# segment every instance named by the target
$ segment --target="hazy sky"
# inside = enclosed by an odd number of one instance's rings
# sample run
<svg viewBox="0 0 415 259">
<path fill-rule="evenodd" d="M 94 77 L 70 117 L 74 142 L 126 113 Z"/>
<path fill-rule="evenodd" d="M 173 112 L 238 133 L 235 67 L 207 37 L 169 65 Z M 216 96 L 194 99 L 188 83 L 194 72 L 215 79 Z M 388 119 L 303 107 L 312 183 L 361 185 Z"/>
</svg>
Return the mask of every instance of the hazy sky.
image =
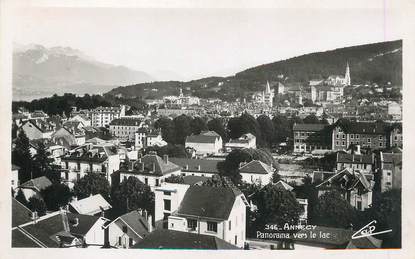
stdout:
<svg viewBox="0 0 415 259">
<path fill-rule="evenodd" d="M 100 61 L 118 65 L 122 65 L 150 73 L 162 70 L 169 70 L 188 78 L 215 75 L 230 75 L 246 68 L 312 52 L 328 50 L 341 47 L 403 38 L 399 22 L 393 13 L 380 9 L 323 9 L 317 10 L 295 9 L 139 9 L 113 8 L 28 8 L 17 10 L 13 25 L 14 41 L 22 44 L 35 43 L 48 47 L 57 46 L 67 46 L 78 49 Z"/>
</svg>

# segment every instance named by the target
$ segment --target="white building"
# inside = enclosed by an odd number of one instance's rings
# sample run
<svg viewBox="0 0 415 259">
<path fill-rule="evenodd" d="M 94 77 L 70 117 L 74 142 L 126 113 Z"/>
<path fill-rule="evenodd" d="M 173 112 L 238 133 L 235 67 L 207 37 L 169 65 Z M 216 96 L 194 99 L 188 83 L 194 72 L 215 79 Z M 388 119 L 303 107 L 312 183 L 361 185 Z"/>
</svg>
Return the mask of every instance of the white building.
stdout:
<svg viewBox="0 0 415 259">
<path fill-rule="evenodd" d="M 272 178 L 272 175 L 275 170 L 272 165 L 268 165 L 258 160 L 253 160 L 248 163 L 244 164 L 239 168 L 239 172 L 242 176 L 242 180 L 248 183 L 253 184 L 258 184 L 263 186 L 266 185 L 271 182 Z"/>
<path fill-rule="evenodd" d="M 237 189 L 221 187 L 200 186 L 194 185 L 187 190 L 177 211 L 168 217 L 168 229 L 171 230 L 214 236 L 224 240 L 240 248 L 244 247 L 246 238 L 246 207 L 248 204 L 244 195 Z"/>
<path fill-rule="evenodd" d="M 256 148 L 256 138 L 253 134 L 249 133 L 245 134 L 244 134 L 240 137 L 236 139 L 232 139 L 227 143 L 225 144 L 225 148 L 227 152 L 229 152 L 235 149 L 254 148 Z"/>
<path fill-rule="evenodd" d="M 161 186 L 154 188 L 155 198 L 155 225 L 157 228 L 162 227 L 167 228 L 167 221 L 169 216 L 178 209 L 183 198 L 190 185 L 187 184 L 171 183 L 164 182 Z"/>
<path fill-rule="evenodd" d="M 187 148 L 191 148 L 195 150 L 196 150 L 196 154 L 204 155 L 209 154 L 219 154 L 223 147 L 223 144 L 222 139 L 220 135 L 213 131 L 204 131 L 197 135 L 193 135 L 186 137 L 185 146 Z"/>
<path fill-rule="evenodd" d="M 40 139 L 49 139 L 54 131 L 54 127 L 48 123 L 42 120 L 29 120 L 24 122 L 20 128 L 20 129 L 24 131 L 29 140 Z"/>
<path fill-rule="evenodd" d="M 142 127 L 138 129 L 138 130 L 135 134 L 135 148 L 138 149 L 147 147 L 152 146 L 157 146 L 161 147 L 167 145 L 167 142 L 163 140 L 161 134 L 160 130 L 152 130 L 148 128 Z"/>
<path fill-rule="evenodd" d="M 168 156 L 166 155 L 162 158 L 154 154 L 148 154 L 137 160 L 139 161 L 131 161 L 129 165 L 128 169 L 123 168 L 119 170 L 120 178 L 120 182 L 124 181 L 130 177 L 134 177 L 138 179 L 142 182 L 149 186 L 153 191 L 155 187 L 160 186 L 164 179 L 172 175 L 180 175 L 180 167 L 174 163 L 170 162 Z"/>
<path fill-rule="evenodd" d="M 143 122 L 141 119 L 135 118 L 119 118 L 111 121 L 109 125 L 109 130 L 112 136 L 113 136 L 121 140 L 130 141 L 134 141 L 136 132 L 143 126 Z"/>
<path fill-rule="evenodd" d="M 92 111 L 92 126 L 95 127 L 104 127 L 108 126 L 111 121 L 115 119 L 120 118 L 125 115 L 125 107 L 126 106 L 122 105 L 119 107 L 98 107 Z"/>
<path fill-rule="evenodd" d="M 151 220 L 151 215 L 148 215 L 147 212 L 139 210 L 134 210 L 123 215 L 117 218 L 113 221 L 107 226 L 104 228 L 107 228 L 109 233 L 109 243 L 112 247 L 123 248 L 130 248 L 136 244 L 144 239 L 152 230 Z"/>
<path fill-rule="evenodd" d="M 96 173 L 105 176 L 111 185 L 112 173 L 119 169 L 120 162 L 120 158 L 117 152 L 117 148 L 113 145 L 109 144 L 99 144 L 95 145 L 91 144 L 87 144 L 78 148 L 74 149 L 71 153 L 66 155 L 61 158 L 61 164 L 62 168 L 61 177 L 63 181 L 68 183 L 70 188 L 74 182 L 82 178 L 89 173 Z"/>
<path fill-rule="evenodd" d="M 76 121 L 81 123 L 82 125 L 82 127 L 88 127 L 92 126 L 91 119 L 86 116 L 82 114 L 77 114 L 67 120 L 70 121 Z"/>
<path fill-rule="evenodd" d="M 103 215 L 104 217 L 104 212 L 112 208 L 112 206 L 100 195 L 102 194 L 95 194 L 97 195 L 92 195 L 89 197 L 82 199 L 79 200 L 75 198 L 72 202 L 69 203 L 69 211 L 80 214 L 95 216 Z"/>
</svg>

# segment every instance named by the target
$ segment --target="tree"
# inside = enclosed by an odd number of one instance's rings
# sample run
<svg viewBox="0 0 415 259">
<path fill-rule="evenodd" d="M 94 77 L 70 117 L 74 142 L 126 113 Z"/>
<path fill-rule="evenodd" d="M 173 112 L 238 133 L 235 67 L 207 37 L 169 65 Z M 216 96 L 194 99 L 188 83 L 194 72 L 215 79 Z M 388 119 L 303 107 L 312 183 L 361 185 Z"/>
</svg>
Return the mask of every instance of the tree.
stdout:
<svg viewBox="0 0 415 259">
<path fill-rule="evenodd" d="M 291 131 L 290 124 L 288 120 L 285 116 L 280 114 L 276 114 L 273 118 L 272 120 L 274 127 L 274 142 L 277 143 L 286 142 L 287 138 L 291 137 L 290 133 Z"/>
<path fill-rule="evenodd" d="M 303 211 L 303 207 L 299 204 L 294 195 L 289 191 L 283 189 L 271 184 L 268 184 L 261 189 L 254 197 L 254 202 L 257 206 L 258 210 L 258 226 L 262 226 L 265 224 L 270 223 L 277 224 L 281 226 L 286 223 L 293 224 L 297 224 L 300 216 Z"/>
<path fill-rule="evenodd" d="M 71 200 L 74 194 L 70 191 L 69 187 L 64 184 L 60 183 L 53 183 L 53 184 L 42 191 L 42 197 L 44 197 L 44 201 L 48 209 L 49 210 L 54 211 L 59 210 L 59 208 L 64 206 L 68 204 Z"/>
<path fill-rule="evenodd" d="M 192 119 L 190 124 L 191 128 L 191 133 L 197 135 L 201 133 L 202 131 L 206 131 L 208 128 L 206 122 L 203 118 L 199 117 L 196 117 Z"/>
<path fill-rule="evenodd" d="M 32 179 L 32 156 L 30 152 L 30 147 L 29 140 L 23 130 L 20 130 L 16 139 L 15 147 L 13 151 L 12 152 L 12 163 L 20 167 L 19 174 L 19 178 L 22 183 L 23 183 L 31 179 Z"/>
<path fill-rule="evenodd" d="M 401 248 L 401 237 L 402 233 L 401 229 L 402 225 L 402 218 L 401 207 L 402 203 L 401 196 L 401 189 L 393 189 L 380 194 L 374 197 L 373 203 L 371 208 L 369 209 L 368 214 L 369 214 L 368 219 L 377 221 L 376 227 L 383 230 L 392 229 L 392 232 L 379 235 L 379 238 L 383 240 L 382 248 Z"/>
<path fill-rule="evenodd" d="M 172 120 L 166 117 L 162 117 L 156 121 L 154 125 L 156 129 L 161 129 L 161 133 L 163 140 L 164 140 L 169 143 L 175 143 L 175 129 L 174 124 Z"/>
<path fill-rule="evenodd" d="M 169 143 L 168 145 L 161 147 L 155 146 L 146 148 L 145 151 L 146 154 L 148 154 L 153 151 L 155 151 L 158 155 L 162 157 L 165 155 L 167 155 L 171 157 L 186 158 L 190 157 L 191 156 L 187 153 L 185 148 L 184 145 L 176 144 L 171 144 Z"/>
<path fill-rule="evenodd" d="M 303 119 L 303 121 L 304 123 L 309 124 L 319 124 L 320 122 L 320 120 L 315 116 L 317 115 L 312 114 L 307 116 Z"/>
<path fill-rule="evenodd" d="M 23 193 L 23 192 L 20 188 L 19 191 L 18 191 L 16 196 L 15 199 L 24 205 L 27 206 L 28 202 L 24 194 Z"/>
<path fill-rule="evenodd" d="M 33 167 L 32 165 L 33 171 L 33 178 L 42 177 L 40 176 L 45 176 L 47 172 L 51 170 L 50 165 L 51 161 L 48 156 L 46 150 L 45 146 L 43 142 L 39 142 L 37 150 L 37 152 L 33 157 Z"/>
<path fill-rule="evenodd" d="M 272 183 L 276 183 L 282 179 L 279 173 L 277 172 L 279 171 L 275 171 L 274 173 L 273 171 L 272 178 Z"/>
<path fill-rule="evenodd" d="M 355 222 L 357 215 L 355 210 L 342 196 L 340 192 L 334 189 L 323 194 L 319 197 L 318 202 L 314 208 L 312 217 L 313 219 L 313 224 L 330 227 L 345 228 L 349 228 L 351 224 Z"/>
<path fill-rule="evenodd" d="M 183 145 L 185 144 L 185 140 L 187 136 L 191 135 L 191 127 L 190 122 L 191 124 L 191 118 L 188 116 L 183 114 L 173 119 L 175 135 L 175 144 L 179 144 Z"/>
<path fill-rule="evenodd" d="M 169 177 L 165 178 L 165 182 L 170 183 L 176 183 L 183 184 L 184 182 L 183 176 L 171 175 Z"/>
<path fill-rule="evenodd" d="M 128 212 L 139 208 L 147 210 L 150 214 L 154 215 L 154 194 L 151 190 L 149 186 L 143 183 L 139 179 L 130 176 L 127 180 L 122 181 L 119 186 L 115 188 L 112 196 L 114 205 L 119 213 L 123 214 Z"/>
<path fill-rule="evenodd" d="M 221 136 L 222 140 L 225 142 L 229 141 L 228 140 L 228 139 L 224 125 L 224 124 L 220 118 L 215 118 L 207 122 L 208 129 L 211 131 L 214 131 Z"/>
<path fill-rule="evenodd" d="M 74 191 L 74 195 L 79 199 L 85 198 L 90 196 L 91 195 L 100 194 L 106 199 L 108 199 L 110 192 L 110 187 L 108 181 L 105 177 L 105 176 L 95 173 L 88 173 L 88 174 L 76 182 L 75 182 L 73 190 Z"/>
<path fill-rule="evenodd" d="M 40 198 L 38 198 L 34 196 L 30 198 L 29 199 L 29 203 L 28 201 L 27 207 L 32 211 L 36 211 L 38 214 L 38 216 L 42 216 L 46 214 L 46 212 L 47 208 L 45 202 Z"/>
<path fill-rule="evenodd" d="M 270 118 L 266 115 L 260 115 L 257 119 L 263 140 L 263 146 L 270 147 L 271 147 L 274 140 L 275 130 L 274 131 L 274 126 Z"/>
</svg>

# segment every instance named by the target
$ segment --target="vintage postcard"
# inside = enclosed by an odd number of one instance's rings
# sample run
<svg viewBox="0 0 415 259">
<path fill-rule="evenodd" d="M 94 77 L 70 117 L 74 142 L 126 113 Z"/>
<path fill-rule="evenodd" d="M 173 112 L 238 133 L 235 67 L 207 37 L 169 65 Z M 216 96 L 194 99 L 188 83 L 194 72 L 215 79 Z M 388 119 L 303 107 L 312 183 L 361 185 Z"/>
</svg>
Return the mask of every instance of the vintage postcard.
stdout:
<svg viewBox="0 0 415 259">
<path fill-rule="evenodd" d="M 147 4 L 135 2 L 126 5 L 70 2 L 54 3 L 36 1 L 13 3 L 4 0 L 2 51 L 3 102 L 5 107 L 2 117 L 5 130 L 2 136 L 4 163 L 2 209 L 5 225 L 2 258 L 45 257 L 50 251 L 35 248 L 54 248 L 55 256 L 138 256 L 149 251 L 164 256 L 190 251 L 206 256 L 238 253 L 253 256 L 265 253 L 269 256 L 308 254 L 327 256 L 341 255 L 415 258 L 408 249 L 412 220 L 404 216 L 414 212 L 410 199 L 403 201 L 412 192 L 411 151 L 407 127 L 411 122 L 411 85 L 404 80 L 414 72 L 404 69 L 412 41 L 403 14 L 409 16 L 412 5 L 403 1 L 401 5 L 380 0 L 364 4 L 318 6 L 267 3 L 263 6 L 237 2 L 200 6 L 190 2 Z"/>
</svg>

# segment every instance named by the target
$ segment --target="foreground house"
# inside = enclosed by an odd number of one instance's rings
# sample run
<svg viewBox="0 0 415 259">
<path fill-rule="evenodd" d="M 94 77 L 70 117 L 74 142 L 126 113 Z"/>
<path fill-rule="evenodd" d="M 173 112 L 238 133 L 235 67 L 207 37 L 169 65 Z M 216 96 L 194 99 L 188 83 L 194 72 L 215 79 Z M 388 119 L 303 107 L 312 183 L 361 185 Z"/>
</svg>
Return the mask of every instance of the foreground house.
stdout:
<svg viewBox="0 0 415 259">
<path fill-rule="evenodd" d="M 237 188 L 201 186 L 193 185 L 187 190 L 183 198 L 177 211 L 168 217 L 168 229 L 173 230 L 203 235 L 210 235 L 219 238 L 240 248 L 243 248 L 245 244 L 246 226 L 246 207 L 248 204 L 244 195 Z"/>
<path fill-rule="evenodd" d="M 92 195 L 89 197 L 79 200 L 75 199 L 75 200 L 69 203 L 69 211 L 80 214 L 95 216 L 103 215 L 105 211 L 106 211 L 112 208 L 112 206 L 100 195 L 102 194 L 95 194 L 97 195 Z"/>
<path fill-rule="evenodd" d="M 371 206 L 372 202 L 372 190 L 374 185 L 373 176 L 366 174 L 359 170 L 354 170 L 349 168 L 345 168 L 332 176 L 320 184 L 316 186 L 318 189 L 318 196 L 319 196 L 328 191 L 335 189 L 339 190 L 342 194 L 344 199 L 352 206 L 358 210 L 363 211 Z"/>
<path fill-rule="evenodd" d="M 19 191 L 23 193 L 27 201 L 32 197 L 42 198 L 41 192 L 47 188 L 52 185 L 52 183 L 47 177 L 43 176 L 40 177 L 36 178 L 35 178 L 28 181 L 24 183 L 17 187 L 15 194 L 16 196 Z"/>
<path fill-rule="evenodd" d="M 152 230 L 151 219 L 152 221 L 151 215 L 147 215 L 147 213 L 140 210 L 135 210 L 121 216 L 117 218 L 104 228 L 108 228 L 109 234 L 109 242 L 110 246 L 120 248 L 130 248 L 136 244 L 144 239 Z"/>
<path fill-rule="evenodd" d="M 105 218 L 93 216 L 69 213 L 63 210 L 60 210 L 41 217 L 35 217 L 30 221 L 12 228 L 12 247 L 47 248 L 70 247 L 92 247 L 99 248 L 103 246 L 104 242 L 104 233 L 103 226 L 107 221 Z"/>
<path fill-rule="evenodd" d="M 158 229 L 150 234 L 140 242 L 133 246 L 133 248 L 146 249 L 202 249 L 213 250 L 236 249 L 240 249 L 240 248 L 221 239 L 215 236 L 200 234 L 179 231 L 164 229 Z"/>
</svg>

